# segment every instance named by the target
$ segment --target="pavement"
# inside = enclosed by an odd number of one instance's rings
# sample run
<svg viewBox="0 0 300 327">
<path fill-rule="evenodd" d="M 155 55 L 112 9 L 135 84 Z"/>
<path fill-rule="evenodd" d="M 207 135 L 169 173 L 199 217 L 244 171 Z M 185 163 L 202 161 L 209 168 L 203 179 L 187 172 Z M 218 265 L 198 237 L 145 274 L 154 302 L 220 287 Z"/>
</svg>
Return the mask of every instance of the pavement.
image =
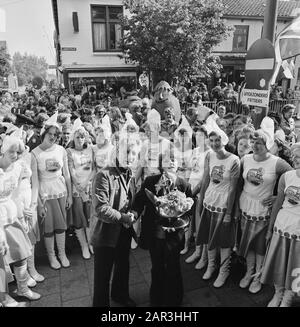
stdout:
<svg viewBox="0 0 300 327">
<path fill-rule="evenodd" d="M 92 307 L 93 283 L 93 268 L 94 262 L 93 258 L 86 260 L 82 258 L 79 246 L 75 239 L 68 239 L 67 255 L 71 263 L 70 268 L 62 268 L 59 270 L 54 270 L 49 267 L 46 255 L 36 257 L 36 264 L 38 272 L 46 277 L 45 281 L 37 285 L 33 290 L 43 295 L 39 300 L 31 302 L 12 294 L 16 287 L 15 283 L 10 284 L 11 295 L 19 302 L 21 306 L 30 307 Z M 238 284 L 243 275 L 243 271 L 235 271 L 228 279 L 223 287 L 219 289 L 213 288 L 213 283 L 217 276 L 217 271 L 210 281 L 201 280 L 205 270 L 194 270 L 195 264 L 187 264 L 183 261 L 194 251 L 191 248 L 188 254 L 182 256 L 182 268 L 184 284 L 184 299 L 182 307 L 265 307 L 273 295 L 273 291 L 271 287 L 264 285 L 262 290 L 256 294 L 252 294 L 247 290 L 240 289 Z M 151 276 L 151 266 L 149 252 L 139 248 L 137 248 L 131 251 L 130 260 L 130 297 L 136 301 L 138 307 L 149 307 L 149 292 Z M 117 303 L 111 302 L 111 307 L 118 307 Z M 297 302 L 294 306 L 300 306 Z"/>
</svg>

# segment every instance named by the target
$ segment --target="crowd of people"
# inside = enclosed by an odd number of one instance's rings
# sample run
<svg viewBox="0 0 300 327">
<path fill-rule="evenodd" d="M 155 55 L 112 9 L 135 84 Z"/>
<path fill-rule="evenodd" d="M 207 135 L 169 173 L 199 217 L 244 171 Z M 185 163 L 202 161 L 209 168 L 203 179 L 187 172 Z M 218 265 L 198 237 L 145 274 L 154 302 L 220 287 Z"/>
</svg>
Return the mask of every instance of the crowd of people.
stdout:
<svg viewBox="0 0 300 327">
<path fill-rule="evenodd" d="M 93 307 L 110 306 L 110 298 L 126 306 L 132 307 L 136 305 L 130 297 L 129 282 L 130 267 L 129 260 L 130 249 L 139 246 L 149 251 L 152 265 L 151 272 L 150 303 L 154 306 L 181 306 L 184 292 L 180 256 L 188 252 L 194 239 L 195 251 L 185 259 L 187 264 L 195 263 L 195 269 L 206 269 L 202 279 L 209 280 L 218 269 L 214 287 L 222 287 L 229 276 L 233 249 L 246 261 L 246 273 L 238 285 L 254 293 L 260 292 L 264 283 L 274 285 L 275 293 L 268 306 L 290 306 L 296 294 L 293 288 L 294 269 L 299 268 L 300 234 L 300 145 L 293 118 L 295 106 L 289 104 L 284 106 L 280 114 L 271 112 L 262 121 L 258 130 L 254 128 L 250 108 L 244 107 L 243 115 L 226 112 L 226 107 L 220 105 L 215 112 L 202 105 L 208 95 L 207 89 L 202 84 L 200 93 L 196 89 L 185 97 L 190 97 L 188 109 L 182 112 L 179 121 L 175 116 L 173 107 L 165 107 L 163 117 L 152 105 L 152 97 L 138 98 L 138 92 L 124 92 L 118 99 L 109 93 L 100 97 L 92 87 L 83 95 L 70 93 L 66 90 L 28 90 L 22 95 L 5 92 L 0 94 L 0 147 L 0 303 L 4 306 L 17 306 L 18 302 L 9 295 L 8 284 L 16 279 L 18 295 L 33 301 L 41 297 L 32 287 L 46 279 L 36 270 L 34 250 L 38 241 L 44 241 L 50 267 L 54 269 L 67 268 L 72 264 L 66 254 L 66 231 L 71 228 L 75 230 L 84 260 L 94 257 L 94 288 Z M 187 216 L 190 222 L 186 228 L 162 228 L 159 215 L 149 197 L 148 191 L 157 196 L 165 194 L 166 179 L 169 190 L 177 190 L 194 199 L 194 204 Z M 228 85 L 225 93 L 219 85 L 211 93 L 236 97 L 233 85 Z M 185 89 L 175 88 L 174 92 L 181 102 Z"/>
</svg>

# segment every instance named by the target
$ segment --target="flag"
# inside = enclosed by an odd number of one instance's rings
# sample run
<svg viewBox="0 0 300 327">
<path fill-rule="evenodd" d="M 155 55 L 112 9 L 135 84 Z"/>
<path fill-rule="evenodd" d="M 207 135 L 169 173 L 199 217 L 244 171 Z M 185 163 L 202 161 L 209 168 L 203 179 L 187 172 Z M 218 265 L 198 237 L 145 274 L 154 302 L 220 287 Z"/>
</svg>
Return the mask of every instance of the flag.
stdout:
<svg viewBox="0 0 300 327">
<path fill-rule="evenodd" d="M 280 32 L 276 39 L 275 43 L 276 67 L 271 81 L 271 85 L 274 84 L 277 76 L 281 67 L 287 72 L 287 65 L 286 60 L 294 57 L 300 54 L 300 16 L 298 16 L 287 26 Z"/>
</svg>

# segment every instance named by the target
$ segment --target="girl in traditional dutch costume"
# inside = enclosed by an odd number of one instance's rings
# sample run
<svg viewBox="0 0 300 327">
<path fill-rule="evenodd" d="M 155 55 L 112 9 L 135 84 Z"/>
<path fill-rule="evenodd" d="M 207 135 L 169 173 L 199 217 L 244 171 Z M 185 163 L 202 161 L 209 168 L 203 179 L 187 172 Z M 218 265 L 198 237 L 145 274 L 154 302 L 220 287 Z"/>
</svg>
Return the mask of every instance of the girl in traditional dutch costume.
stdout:
<svg viewBox="0 0 300 327">
<path fill-rule="evenodd" d="M 251 136 L 253 153 L 244 156 L 241 161 L 241 174 L 239 186 L 243 191 L 237 195 L 240 213 L 236 212 L 236 218 L 240 215 L 241 231 L 242 231 L 238 254 L 246 258 L 247 266 L 247 272 L 239 284 L 241 288 L 247 288 L 250 284 L 249 291 L 254 294 L 261 290 L 260 274 L 266 249 L 265 240 L 270 218 L 270 212 L 274 199 L 273 195 L 274 187 L 278 177 L 287 171 L 292 169 L 288 163 L 281 159 L 269 153 L 269 149 L 273 146 L 274 125 L 273 120 L 266 116 L 261 123 L 261 130 L 257 131 Z"/>
<path fill-rule="evenodd" d="M 197 244 L 207 244 L 208 252 L 208 265 L 205 273 L 203 276 L 204 281 L 210 279 L 216 268 L 216 264 L 217 250 L 220 249 L 221 259 L 219 274 L 213 285 L 217 287 L 223 286 L 229 274 L 231 250 L 234 244 L 234 226 L 232 218 L 232 212 L 235 196 L 236 187 L 239 175 L 240 167 L 240 162 L 238 157 L 228 152 L 224 148 L 228 141 L 226 134 L 219 128 L 213 118 L 208 117 L 206 127 L 209 133 L 209 138 L 210 146 L 213 152 L 209 152 L 205 159 L 205 164 L 203 182 L 200 193 L 200 204 L 204 203 L 200 219 L 199 231 L 197 239 Z"/>
<path fill-rule="evenodd" d="M 271 301 L 269 302 L 268 307 L 288 307 L 292 305 L 292 301 L 296 293 L 299 293 L 299 275 L 300 259 L 299 255 L 300 251 L 300 146 L 292 148 L 293 162 L 295 170 L 288 171 L 282 175 L 279 181 L 277 197 L 272 209 L 270 221 L 266 238 L 267 244 L 271 240 L 270 245 L 265 260 L 261 278 L 261 282 L 265 284 L 273 284 L 275 288 L 275 293 Z"/>
<path fill-rule="evenodd" d="M 42 231 L 51 268 L 56 269 L 63 267 L 69 267 L 70 263 L 65 252 L 65 232 L 67 228 L 66 213 L 66 209 L 70 208 L 72 204 L 72 194 L 70 177 L 67 160 L 67 154 L 64 148 L 55 143 L 57 140 L 61 129 L 57 123 L 57 113 L 49 118 L 41 132 L 42 143 L 32 151 L 32 169 L 33 187 L 38 184 L 39 190 L 38 211 L 42 220 Z M 54 248 L 54 237 L 56 240 L 58 255 L 61 265 L 57 259 Z"/>
<path fill-rule="evenodd" d="M 27 284 L 30 288 L 36 286 L 36 282 L 42 282 L 46 278 L 37 272 L 34 261 L 34 251 L 35 245 L 40 239 L 40 234 L 37 217 L 37 199 L 38 195 L 36 191 L 38 188 L 34 188 L 35 192 L 32 192 L 31 179 L 32 174 L 31 167 L 31 155 L 27 146 L 23 154 L 19 161 L 18 161 L 22 168 L 20 179 L 17 189 L 14 190 L 12 197 L 17 207 L 18 211 L 18 219 L 23 222 L 24 226 L 32 245 L 32 252 L 31 256 L 27 258 L 28 277 Z M 11 135 L 22 139 L 22 128 L 20 128 Z M 27 210 L 31 211 L 32 215 L 31 220 L 27 220 L 23 213 Z"/>
<path fill-rule="evenodd" d="M 90 215 L 91 197 L 90 193 L 92 180 L 94 176 L 93 151 L 91 147 L 87 147 L 86 140 L 86 132 L 79 117 L 74 123 L 72 139 L 73 139 L 72 145 L 67 149 L 69 170 L 71 176 L 72 186 L 73 204 L 71 210 L 71 220 L 69 224 L 75 227 L 75 232 L 80 244 L 83 258 L 88 259 L 90 258 L 90 254 L 87 237 L 89 234 L 88 228 Z"/>
<path fill-rule="evenodd" d="M 22 170 L 22 167 L 18 161 L 20 155 L 25 149 L 24 144 L 20 139 L 13 136 L 5 136 L 1 150 L 2 155 L 0 159 L 0 227 L 3 226 L 5 238 L 8 246 L 4 259 L 7 264 L 12 264 L 17 284 L 17 294 L 27 298 L 30 300 L 37 300 L 41 297 L 40 294 L 34 292 L 29 289 L 27 285 L 28 276 L 27 275 L 27 258 L 32 255 L 32 246 L 25 230 L 23 221 L 18 219 L 18 210 L 12 198 L 13 192 L 17 187 L 19 182 Z M 24 208 L 24 213 L 22 217 L 32 218 L 31 210 Z"/>
<path fill-rule="evenodd" d="M 195 198 L 195 202 L 192 222 L 191 223 L 192 229 L 196 238 L 196 240 L 199 231 L 200 215 L 201 214 L 200 209 L 199 194 L 201 187 L 203 179 L 205 159 L 207 155 L 211 150 L 208 145 L 208 137 L 206 129 L 202 126 L 196 129 L 195 136 L 196 142 L 196 146 L 193 150 L 193 153 L 190 164 L 191 169 L 189 178 L 188 182 L 189 181 L 193 195 Z M 195 250 L 192 255 L 188 257 L 185 261 L 187 263 L 192 263 L 198 261 L 194 269 L 200 269 L 204 268 L 207 264 L 208 259 L 207 254 L 207 245 L 201 245 L 196 243 Z"/>
</svg>

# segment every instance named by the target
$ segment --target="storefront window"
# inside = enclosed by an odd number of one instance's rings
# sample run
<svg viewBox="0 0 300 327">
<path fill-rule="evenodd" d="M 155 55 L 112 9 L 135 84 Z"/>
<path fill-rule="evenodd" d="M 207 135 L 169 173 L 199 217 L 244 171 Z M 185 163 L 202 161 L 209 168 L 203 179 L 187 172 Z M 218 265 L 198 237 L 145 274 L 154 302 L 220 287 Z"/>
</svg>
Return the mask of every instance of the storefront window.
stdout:
<svg viewBox="0 0 300 327">
<path fill-rule="evenodd" d="M 82 78 L 70 78 L 70 86 L 71 92 L 80 91 L 81 95 L 88 90 L 93 85 L 96 89 L 98 94 L 105 93 L 113 93 L 113 95 L 118 97 L 122 86 L 127 90 L 136 89 L 137 81 L 135 76 L 121 76 L 117 77 L 109 76 L 104 77 Z"/>
</svg>

